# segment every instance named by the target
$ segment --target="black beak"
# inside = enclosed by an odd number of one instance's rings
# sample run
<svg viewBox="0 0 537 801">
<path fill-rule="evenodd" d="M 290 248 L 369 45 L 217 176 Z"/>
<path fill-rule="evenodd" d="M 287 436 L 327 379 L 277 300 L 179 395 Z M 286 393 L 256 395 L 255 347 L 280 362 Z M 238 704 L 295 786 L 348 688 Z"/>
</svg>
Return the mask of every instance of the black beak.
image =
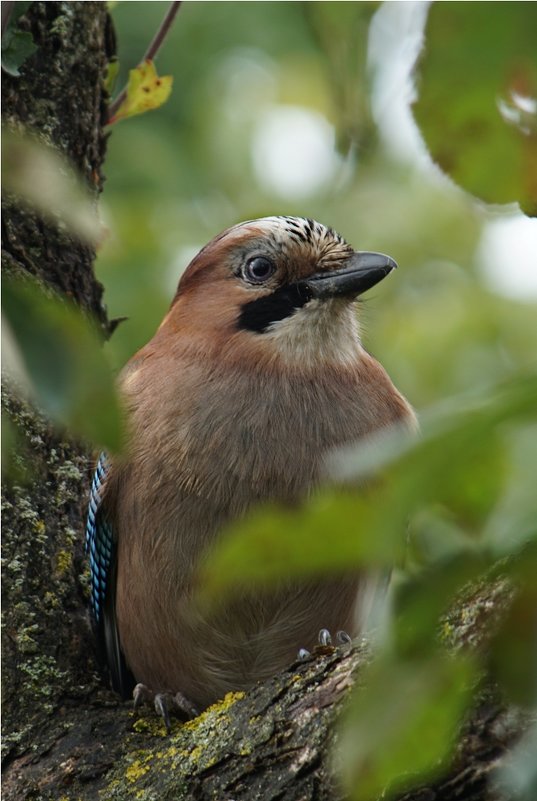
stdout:
<svg viewBox="0 0 537 801">
<path fill-rule="evenodd" d="M 297 286 L 308 294 L 311 298 L 324 299 L 341 296 L 350 296 L 357 297 L 375 285 L 397 267 L 396 262 L 388 256 L 380 253 L 368 252 L 356 252 L 348 259 L 344 268 L 335 271 L 319 273 L 297 282 Z"/>
</svg>

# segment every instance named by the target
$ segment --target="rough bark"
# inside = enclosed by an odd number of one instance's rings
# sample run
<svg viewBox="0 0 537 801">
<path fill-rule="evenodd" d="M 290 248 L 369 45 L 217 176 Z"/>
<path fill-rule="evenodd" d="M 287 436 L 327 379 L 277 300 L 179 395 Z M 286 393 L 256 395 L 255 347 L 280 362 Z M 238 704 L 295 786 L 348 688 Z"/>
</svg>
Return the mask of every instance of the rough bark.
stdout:
<svg viewBox="0 0 537 801">
<path fill-rule="evenodd" d="M 2 73 L 2 123 L 8 130 L 32 132 L 43 143 L 53 147 L 73 165 L 96 200 L 102 188 L 106 136 L 103 130 L 106 112 L 107 98 L 103 86 L 106 68 L 114 47 L 113 31 L 105 2 L 34 2 L 20 22 L 20 28 L 31 32 L 38 50 L 21 66 L 19 78 Z M 102 301 L 102 288 L 93 275 L 92 266 L 95 254 L 91 247 L 70 236 L 63 227 L 43 220 L 11 196 L 4 195 L 2 205 L 2 256 L 4 269 L 29 273 L 80 303 L 104 325 L 106 317 Z"/>
<path fill-rule="evenodd" d="M 368 658 L 366 645 L 342 655 L 329 650 L 310 661 L 295 665 L 244 696 L 230 696 L 185 726 L 176 720 L 169 738 L 151 711 L 139 717 L 107 689 L 96 662 L 87 611 L 88 579 L 82 550 L 84 513 L 92 459 L 84 448 L 54 431 L 43 418 L 9 388 L 3 393 L 3 407 L 21 432 L 17 461 L 27 480 L 4 489 L 3 672 L 3 790 L 5 801 L 29 799 L 230 799 L 332 800 L 343 798 L 332 776 L 330 751 L 335 739 L 334 726 L 346 694 Z M 23 67 L 19 78 L 4 77 L 4 118 L 11 127 L 30 126 L 73 161 L 96 197 L 101 189 L 105 139 L 102 128 L 106 98 L 101 82 L 113 45 L 105 3 L 33 3 L 23 23 L 33 34 L 38 50 Z M 9 269 L 30 273 L 75 299 L 107 326 L 101 290 L 92 273 L 93 251 L 7 197 L 3 217 L 3 254 Z M 505 708 L 489 693 L 482 693 L 462 734 L 453 765 L 430 785 L 405 794 L 404 801 L 450 801 L 459 797 L 476 801 L 498 801 L 488 783 L 489 775 L 524 724 L 520 715 Z M 467 602 L 461 619 L 450 621 L 465 642 L 477 641 L 490 624 L 491 610 L 501 608 L 501 599 L 486 591 Z"/>
</svg>

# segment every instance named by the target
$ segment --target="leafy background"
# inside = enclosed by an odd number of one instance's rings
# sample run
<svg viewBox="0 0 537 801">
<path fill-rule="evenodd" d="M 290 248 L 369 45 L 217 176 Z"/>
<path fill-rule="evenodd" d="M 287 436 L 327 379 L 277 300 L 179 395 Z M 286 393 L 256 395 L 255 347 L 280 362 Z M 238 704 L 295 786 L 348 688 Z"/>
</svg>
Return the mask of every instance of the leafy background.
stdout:
<svg viewBox="0 0 537 801">
<path fill-rule="evenodd" d="M 537 188 L 537 5 L 523 3 L 263 3 L 185 3 L 156 62 L 160 75 L 173 75 L 172 97 L 159 110 L 118 122 L 111 128 L 106 185 L 101 211 L 106 229 L 96 267 L 111 317 L 125 317 L 105 347 L 113 372 L 150 338 L 166 310 L 181 272 L 197 250 L 223 228 L 240 220 L 271 214 L 310 216 L 335 227 L 358 249 L 383 250 L 396 258 L 401 269 L 371 293 L 359 308 L 366 343 L 421 414 L 422 436 L 410 442 L 395 431 L 367 448 L 333 457 L 333 473 L 341 483 L 381 475 L 366 496 L 331 490 L 299 511 L 264 510 L 231 533 L 205 567 L 206 601 L 240 583 L 268 581 L 291 571 L 313 573 L 365 565 L 386 568 L 397 562 L 390 598 L 391 614 L 381 616 L 379 654 L 362 689 L 353 695 L 341 736 L 343 780 L 357 801 L 406 786 L 441 768 L 486 662 L 509 699 L 531 706 L 537 701 L 536 593 L 532 579 L 537 573 L 537 441 L 536 320 Z M 118 412 L 107 391 L 98 399 L 87 373 L 82 378 L 71 349 L 49 343 L 48 351 L 65 365 L 58 387 L 78 386 L 70 403 L 57 396 L 23 322 L 31 316 L 32 299 L 13 289 L 6 310 L 20 358 L 44 408 L 98 443 L 117 443 L 108 409 Z M 507 618 L 493 633 L 489 656 L 470 654 L 450 639 L 449 607 L 468 582 L 486 578 L 512 599 Z M 164 3 L 122 2 L 112 7 L 119 43 L 119 88 L 140 59 L 168 6 Z M 537 771 L 530 757 L 536 734 L 533 729 L 497 778 L 511 798 L 531 800 L 537 796 Z M 55 310 L 35 300 L 35 324 L 61 331 L 84 352 L 91 346 L 68 312 L 62 325 Z M 90 407 L 102 424 L 80 427 Z M 95 380 L 104 382 L 102 361 L 95 359 Z M 408 526 L 408 546 L 402 554 L 402 537 Z"/>
</svg>

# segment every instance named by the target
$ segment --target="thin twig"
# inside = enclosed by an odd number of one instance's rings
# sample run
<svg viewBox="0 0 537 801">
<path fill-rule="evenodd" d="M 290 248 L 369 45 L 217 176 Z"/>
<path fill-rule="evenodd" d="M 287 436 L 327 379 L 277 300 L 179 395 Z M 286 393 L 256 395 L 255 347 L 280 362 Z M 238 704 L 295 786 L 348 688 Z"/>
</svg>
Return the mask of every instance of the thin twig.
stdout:
<svg viewBox="0 0 537 801">
<path fill-rule="evenodd" d="M 172 25 L 174 19 L 182 3 L 182 0 L 178 0 L 171 3 L 169 8 L 161 24 L 138 66 L 148 60 L 152 61 L 155 57 Z M 112 119 L 127 96 L 127 86 L 125 86 L 116 98 L 111 102 L 108 112 L 108 123 Z"/>
<path fill-rule="evenodd" d="M 160 48 L 165 38 L 182 3 L 182 0 L 178 0 L 177 2 L 172 2 L 168 11 L 159 29 L 143 57 L 142 61 L 153 60 L 156 54 Z"/>
</svg>

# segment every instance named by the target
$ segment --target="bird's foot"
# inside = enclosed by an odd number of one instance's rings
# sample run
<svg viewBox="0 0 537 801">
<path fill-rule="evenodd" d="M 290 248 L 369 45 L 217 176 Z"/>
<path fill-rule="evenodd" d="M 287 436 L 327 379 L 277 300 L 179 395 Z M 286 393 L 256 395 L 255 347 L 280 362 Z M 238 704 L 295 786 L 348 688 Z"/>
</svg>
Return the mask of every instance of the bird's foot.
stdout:
<svg viewBox="0 0 537 801">
<path fill-rule="evenodd" d="M 168 735 L 171 730 L 171 726 L 170 715 L 173 714 L 188 720 L 196 717 L 200 714 L 198 710 L 182 693 L 178 692 L 174 695 L 170 693 L 156 693 L 142 683 L 138 683 L 133 690 L 134 708 L 135 710 L 143 704 L 153 704 L 156 712 L 163 720 Z"/>
<path fill-rule="evenodd" d="M 329 630 L 324 628 L 319 631 L 318 638 L 318 643 L 312 651 L 316 654 L 324 654 L 332 652 L 337 646 L 348 646 L 353 643 L 349 634 L 341 630 L 336 633 L 336 646 L 332 645 L 332 637 Z M 301 662 L 307 659 L 313 654 L 310 651 L 304 648 L 300 648 L 298 652 L 298 658 Z"/>
</svg>

